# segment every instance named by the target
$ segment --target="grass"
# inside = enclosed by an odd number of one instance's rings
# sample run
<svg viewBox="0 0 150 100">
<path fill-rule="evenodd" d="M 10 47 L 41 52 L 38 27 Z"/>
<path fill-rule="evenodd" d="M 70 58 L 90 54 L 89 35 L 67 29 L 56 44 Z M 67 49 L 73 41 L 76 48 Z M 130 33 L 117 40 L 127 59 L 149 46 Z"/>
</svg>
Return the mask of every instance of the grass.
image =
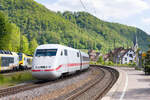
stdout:
<svg viewBox="0 0 150 100">
<path fill-rule="evenodd" d="M 36 80 L 31 76 L 33 75 L 29 72 L 25 72 L 23 73 L 16 73 L 10 76 L 5 76 L 1 74 L 0 75 L 0 87 L 14 86 L 14 85 L 25 82 L 33 80 Z"/>
</svg>

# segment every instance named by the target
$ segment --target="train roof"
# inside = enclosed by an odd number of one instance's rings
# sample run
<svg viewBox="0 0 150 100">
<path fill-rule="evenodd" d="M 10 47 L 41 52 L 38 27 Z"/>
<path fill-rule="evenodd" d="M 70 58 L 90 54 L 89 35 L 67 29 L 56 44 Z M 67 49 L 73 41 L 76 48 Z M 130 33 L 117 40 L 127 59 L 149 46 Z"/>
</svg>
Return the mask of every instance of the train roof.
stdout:
<svg viewBox="0 0 150 100">
<path fill-rule="evenodd" d="M 41 45 L 36 48 L 39 49 L 50 49 L 57 48 L 55 49 L 61 48 L 65 49 L 64 48 L 71 50 L 79 51 L 79 50 L 69 47 L 58 44 L 43 44 L 45 45 Z"/>
<path fill-rule="evenodd" d="M 78 52 L 79 50 L 82 54 L 83 55 L 88 56 L 88 54 L 77 49 L 76 49 L 62 45 L 58 44 L 44 44 L 39 46 L 35 49 L 59 49 L 57 48 L 61 49 L 65 49 L 69 50 L 76 51 Z"/>
<path fill-rule="evenodd" d="M 4 50 L 0 50 L 0 54 L 7 54 L 12 55 L 12 52 Z"/>
<path fill-rule="evenodd" d="M 12 52 L 8 51 L 0 50 L 0 56 L 18 56 L 16 52 Z"/>
<path fill-rule="evenodd" d="M 27 54 L 19 52 L 19 53 L 16 54 L 20 55 L 24 55 L 30 57 L 32 57 L 32 55 Z"/>
</svg>

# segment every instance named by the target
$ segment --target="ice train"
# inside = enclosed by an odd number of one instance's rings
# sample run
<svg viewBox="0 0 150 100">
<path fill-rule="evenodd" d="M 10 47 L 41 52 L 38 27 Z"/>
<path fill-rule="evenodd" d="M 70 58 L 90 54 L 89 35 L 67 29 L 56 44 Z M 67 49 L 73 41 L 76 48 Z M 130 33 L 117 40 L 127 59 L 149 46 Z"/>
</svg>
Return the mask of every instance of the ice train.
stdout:
<svg viewBox="0 0 150 100">
<path fill-rule="evenodd" d="M 41 80 L 49 80 L 58 78 L 62 75 L 65 74 L 69 74 L 89 68 L 89 55 L 85 53 L 80 51 L 80 50 L 75 49 L 61 45 L 57 44 L 45 44 L 37 47 L 34 54 L 32 65 L 32 73 L 33 77 L 34 77 Z"/>
</svg>

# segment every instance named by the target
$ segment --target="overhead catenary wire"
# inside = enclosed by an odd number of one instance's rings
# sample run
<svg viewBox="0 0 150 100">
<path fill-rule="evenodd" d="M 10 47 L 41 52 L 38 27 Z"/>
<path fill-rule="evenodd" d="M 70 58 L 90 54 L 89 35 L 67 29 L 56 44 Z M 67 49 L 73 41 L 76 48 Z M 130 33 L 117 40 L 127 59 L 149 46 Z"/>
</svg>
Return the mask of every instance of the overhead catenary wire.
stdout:
<svg viewBox="0 0 150 100">
<path fill-rule="evenodd" d="M 87 5 L 88 4 L 86 4 L 81 0 L 80 1 L 80 2 L 82 6 L 86 13 L 87 11 L 88 13 Z M 92 7 L 96 17 L 97 14 L 96 13 L 96 10 L 94 6 Z M 88 35 L 88 39 L 89 41 L 89 37 Z M 86 27 L 85 28 L 86 30 Z M 96 44 L 96 41 L 95 42 Z"/>
<path fill-rule="evenodd" d="M 86 7 L 82 1 L 83 0 L 80 0 L 80 2 L 85 11 L 87 11 Z"/>
</svg>

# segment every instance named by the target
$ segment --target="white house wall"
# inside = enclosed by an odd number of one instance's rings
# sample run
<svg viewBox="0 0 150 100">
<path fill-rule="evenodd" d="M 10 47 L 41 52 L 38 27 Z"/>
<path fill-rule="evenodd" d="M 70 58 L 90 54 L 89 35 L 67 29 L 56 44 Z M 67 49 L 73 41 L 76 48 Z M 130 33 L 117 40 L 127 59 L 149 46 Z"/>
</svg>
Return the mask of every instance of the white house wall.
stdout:
<svg viewBox="0 0 150 100">
<path fill-rule="evenodd" d="M 134 51 L 129 50 L 123 57 L 122 60 L 122 64 L 129 64 L 132 59 L 132 63 L 135 62 L 135 55 Z M 130 55 L 131 53 L 133 57 L 130 57 Z"/>
</svg>

